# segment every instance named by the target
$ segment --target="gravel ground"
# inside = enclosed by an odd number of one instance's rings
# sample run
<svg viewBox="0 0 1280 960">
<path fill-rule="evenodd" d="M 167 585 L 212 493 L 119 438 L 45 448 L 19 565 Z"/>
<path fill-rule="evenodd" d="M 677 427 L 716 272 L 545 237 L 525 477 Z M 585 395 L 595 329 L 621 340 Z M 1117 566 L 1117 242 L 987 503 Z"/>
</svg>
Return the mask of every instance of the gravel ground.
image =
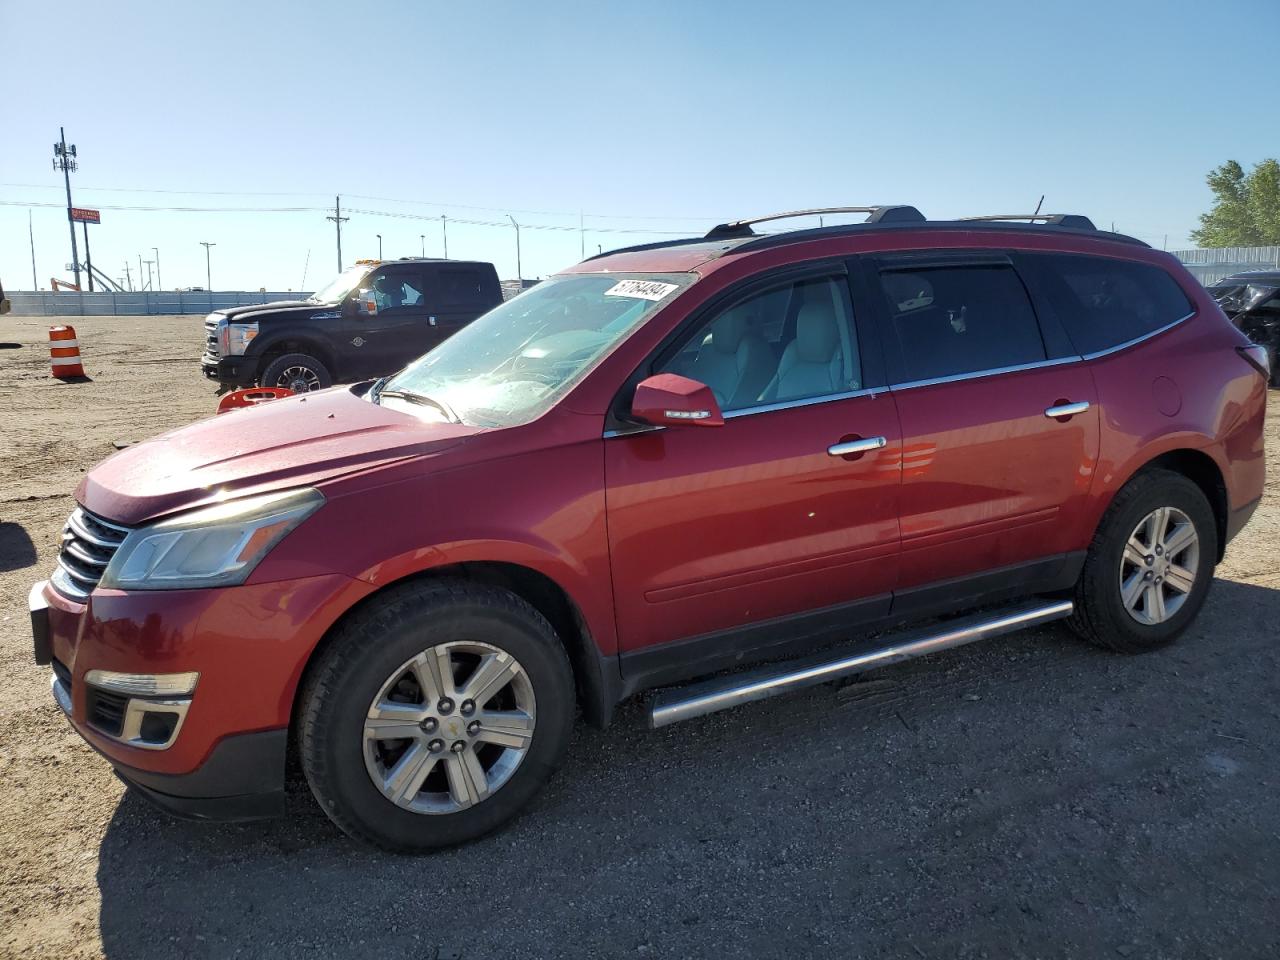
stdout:
<svg viewBox="0 0 1280 960">
<path fill-rule="evenodd" d="M 1269 494 L 1248 529 L 1231 545 L 1204 613 L 1182 642 L 1156 655 L 1125 657 L 1092 650 L 1053 626 L 878 671 L 865 682 L 816 690 L 650 733 L 637 703 L 627 706 L 609 732 L 579 729 L 562 772 L 523 818 L 502 833 L 466 847 L 418 859 L 380 855 L 347 842 L 297 789 L 286 820 L 239 826 L 194 825 L 170 819 L 125 790 L 64 722 L 49 696 L 47 670 L 32 663 L 25 600 L 28 586 L 52 569 L 56 538 L 80 475 L 113 448 L 212 413 L 215 398 L 195 365 L 202 335 L 200 317 L 75 318 L 92 384 L 62 385 L 47 377 L 46 319 L 3 317 L 0 340 L 21 343 L 0 356 L 0 664 L 5 678 L 0 747 L 0 955 L 40 957 L 580 957 L 584 956 L 1231 957 L 1280 955 L 1280 647 L 1279 394 L 1272 394 Z"/>
</svg>

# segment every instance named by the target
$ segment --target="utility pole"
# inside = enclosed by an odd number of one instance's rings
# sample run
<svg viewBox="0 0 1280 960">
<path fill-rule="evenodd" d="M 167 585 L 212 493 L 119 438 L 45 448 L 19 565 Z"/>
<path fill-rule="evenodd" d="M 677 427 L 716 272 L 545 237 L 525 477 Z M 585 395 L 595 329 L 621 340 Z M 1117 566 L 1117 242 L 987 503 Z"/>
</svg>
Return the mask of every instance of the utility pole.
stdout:
<svg viewBox="0 0 1280 960">
<path fill-rule="evenodd" d="M 55 170 L 61 169 L 64 175 L 67 203 L 67 214 L 70 233 L 75 286 L 80 289 L 80 272 L 77 245 L 71 211 L 72 201 L 68 174 L 78 168 L 76 147 L 73 143 L 68 149 L 65 139 L 65 130 L 60 126 L 60 141 L 54 144 L 53 166 Z"/>
<path fill-rule="evenodd" d="M 379 255 L 378 259 L 381 261 L 383 259 L 382 234 L 376 234 L 378 242 L 378 249 Z"/>
<path fill-rule="evenodd" d="M 146 288 L 143 284 L 143 268 L 142 270 L 143 262 L 140 254 L 138 255 L 139 277 L 139 285 L 145 292 Z"/>
<path fill-rule="evenodd" d="M 86 272 L 88 275 L 88 281 L 89 291 L 93 292 L 95 288 L 94 281 L 88 233 L 88 222 L 84 221 L 82 224 L 84 236 L 84 242 L 86 254 Z"/>
<path fill-rule="evenodd" d="M 160 259 L 158 253 L 158 249 L 153 247 L 153 253 L 155 254 L 156 276 L 156 288 L 163 289 L 160 270 Z"/>
<path fill-rule="evenodd" d="M 580 210 L 580 259 L 585 260 L 585 241 L 584 218 L 584 213 Z"/>
<path fill-rule="evenodd" d="M 420 235 L 421 247 L 421 255 L 425 260 L 425 235 Z"/>
<path fill-rule="evenodd" d="M 350 218 L 341 216 L 340 205 L 340 196 L 335 196 L 335 215 L 326 217 L 326 219 L 335 223 L 337 240 L 338 271 L 341 273 L 343 268 L 343 263 L 341 243 L 341 223 L 346 222 Z"/>
<path fill-rule="evenodd" d="M 210 260 L 210 248 L 217 243 L 200 241 L 200 245 L 204 246 L 206 250 L 206 292 L 212 292 Z"/>
<path fill-rule="evenodd" d="M 32 223 L 32 212 L 29 208 L 29 236 L 33 276 L 33 290 L 38 290 L 39 286 L 37 277 L 34 244 L 34 237 Z"/>
<path fill-rule="evenodd" d="M 512 223 L 515 229 L 516 237 L 517 273 L 517 278 L 519 286 L 519 290 L 523 291 L 520 245 L 520 225 L 515 221 L 513 216 L 508 215 L 509 219 Z"/>
<path fill-rule="evenodd" d="M 147 267 L 148 287 L 153 291 L 155 290 L 155 286 L 152 280 L 152 274 L 151 267 L 154 262 L 153 260 L 148 260 L 143 262 L 145 262 Z"/>
<path fill-rule="evenodd" d="M 444 215 L 441 215 L 442 227 L 444 259 L 448 260 L 447 235 L 447 217 Z"/>
<path fill-rule="evenodd" d="M 128 264 L 127 259 L 124 263 L 124 268 L 126 272 L 126 279 L 129 291 L 133 293 L 133 286 L 129 264 Z"/>
</svg>

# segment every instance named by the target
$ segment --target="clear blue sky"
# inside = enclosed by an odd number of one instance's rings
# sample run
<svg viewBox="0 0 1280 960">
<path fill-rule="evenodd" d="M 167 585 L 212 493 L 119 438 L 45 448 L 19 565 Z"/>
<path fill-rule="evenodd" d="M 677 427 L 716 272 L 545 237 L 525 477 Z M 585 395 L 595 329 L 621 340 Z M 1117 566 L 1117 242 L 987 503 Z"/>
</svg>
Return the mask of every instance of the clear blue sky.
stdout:
<svg viewBox="0 0 1280 960">
<path fill-rule="evenodd" d="M 344 259 L 376 255 L 379 232 L 388 257 L 441 251 L 439 218 L 523 222 L 523 274 L 542 277 L 579 258 L 578 211 L 585 212 L 587 250 L 702 230 L 717 220 L 811 205 L 911 202 L 933 217 L 1031 210 L 1043 192 L 1047 210 L 1085 213 L 1158 246 L 1181 247 L 1210 199 L 1203 176 L 1227 158 L 1249 165 L 1280 152 L 1275 123 L 1237 108 L 1269 101 L 1262 75 L 1280 30 L 1277 0 L 1225 2 L 838 2 L 389 2 L 49 3 L 5 0 L 0 5 L 0 277 L 9 289 L 31 287 L 26 205 L 64 203 L 49 157 L 60 123 L 80 149 L 81 170 L 71 177 L 77 205 L 103 207 L 103 225 L 89 228 L 95 260 L 114 277 L 158 246 L 164 288 L 205 283 L 203 240 L 212 241 L 215 288 L 300 288 L 315 288 L 336 271 L 334 233 L 323 212 L 189 212 L 113 210 L 109 207 L 323 207 L 339 192 L 356 211 L 344 228 Z M 450 223 L 449 254 L 494 260 L 504 278 L 516 273 L 513 229 Z M 69 243 L 63 209 L 45 206 L 33 211 L 38 283 L 68 275 Z"/>
</svg>

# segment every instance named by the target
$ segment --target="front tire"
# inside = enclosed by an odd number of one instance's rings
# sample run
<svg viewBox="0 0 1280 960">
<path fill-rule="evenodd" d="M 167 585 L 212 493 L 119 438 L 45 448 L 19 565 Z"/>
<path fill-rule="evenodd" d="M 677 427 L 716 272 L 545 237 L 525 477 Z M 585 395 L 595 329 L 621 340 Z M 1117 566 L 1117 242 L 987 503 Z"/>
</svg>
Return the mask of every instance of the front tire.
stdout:
<svg viewBox="0 0 1280 960">
<path fill-rule="evenodd" d="M 1210 504 L 1199 487 L 1183 475 L 1162 469 L 1152 469 L 1132 479 L 1118 494 L 1102 519 L 1088 553 L 1075 595 L 1075 611 L 1068 623 L 1080 636 L 1098 645 L 1121 652 L 1136 653 L 1156 649 L 1174 641 L 1192 623 L 1208 595 L 1218 554 L 1218 526 Z"/>
<path fill-rule="evenodd" d="M 327 388 L 333 384 L 332 374 L 323 362 L 313 356 L 301 353 L 290 353 L 276 358 L 264 369 L 259 386 L 290 388 L 295 393 L 303 393 L 312 392 Z"/>
<path fill-rule="evenodd" d="M 349 836 L 395 852 L 421 852 L 474 839 L 497 828 L 516 815 L 549 778 L 563 756 L 570 737 L 574 708 L 573 676 L 565 651 L 551 626 L 533 607 L 506 590 L 459 580 L 433 580 L 397 587 L 343 625 L 310 674 L 300 705 L 300 756 L 308 784 L 326 814 Z"/>
</svg>

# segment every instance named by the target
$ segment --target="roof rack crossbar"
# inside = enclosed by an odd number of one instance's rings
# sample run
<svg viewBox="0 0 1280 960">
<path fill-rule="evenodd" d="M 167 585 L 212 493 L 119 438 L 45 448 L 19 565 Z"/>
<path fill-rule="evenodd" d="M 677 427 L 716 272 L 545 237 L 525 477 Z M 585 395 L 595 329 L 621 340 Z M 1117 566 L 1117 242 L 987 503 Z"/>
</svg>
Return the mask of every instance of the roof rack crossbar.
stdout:
<svg viewBox="0 0 1280 960">
<path fill-rule="evenodd" d="M 867 213 L 867 223 L 891 222 L 924 222 L 925 218 L 915 207 L 903 205 L 872 205 L 868 206 L 841 206 L 796 210 L 750 218 L 719 224 L 706 234 L 705 239 L 728 239 L 755 236 L 752 225 L 776 220 L 808 216 L 819 216 L 828 214 Z"/>
<path fill-rule="evenodd" d="M 1030 223 L 1042 223 L 1048 225 L 1069 227 L 1077 229 L 1096 230 L 1094 223 L 1087 216 L 1070 214 L 1024 214 L 1022 215 L 994 215 L 976 216 L 957 218 L 961 221 L 999 222 L 1004 221 L 1024 221 Z"/>
</svg>

